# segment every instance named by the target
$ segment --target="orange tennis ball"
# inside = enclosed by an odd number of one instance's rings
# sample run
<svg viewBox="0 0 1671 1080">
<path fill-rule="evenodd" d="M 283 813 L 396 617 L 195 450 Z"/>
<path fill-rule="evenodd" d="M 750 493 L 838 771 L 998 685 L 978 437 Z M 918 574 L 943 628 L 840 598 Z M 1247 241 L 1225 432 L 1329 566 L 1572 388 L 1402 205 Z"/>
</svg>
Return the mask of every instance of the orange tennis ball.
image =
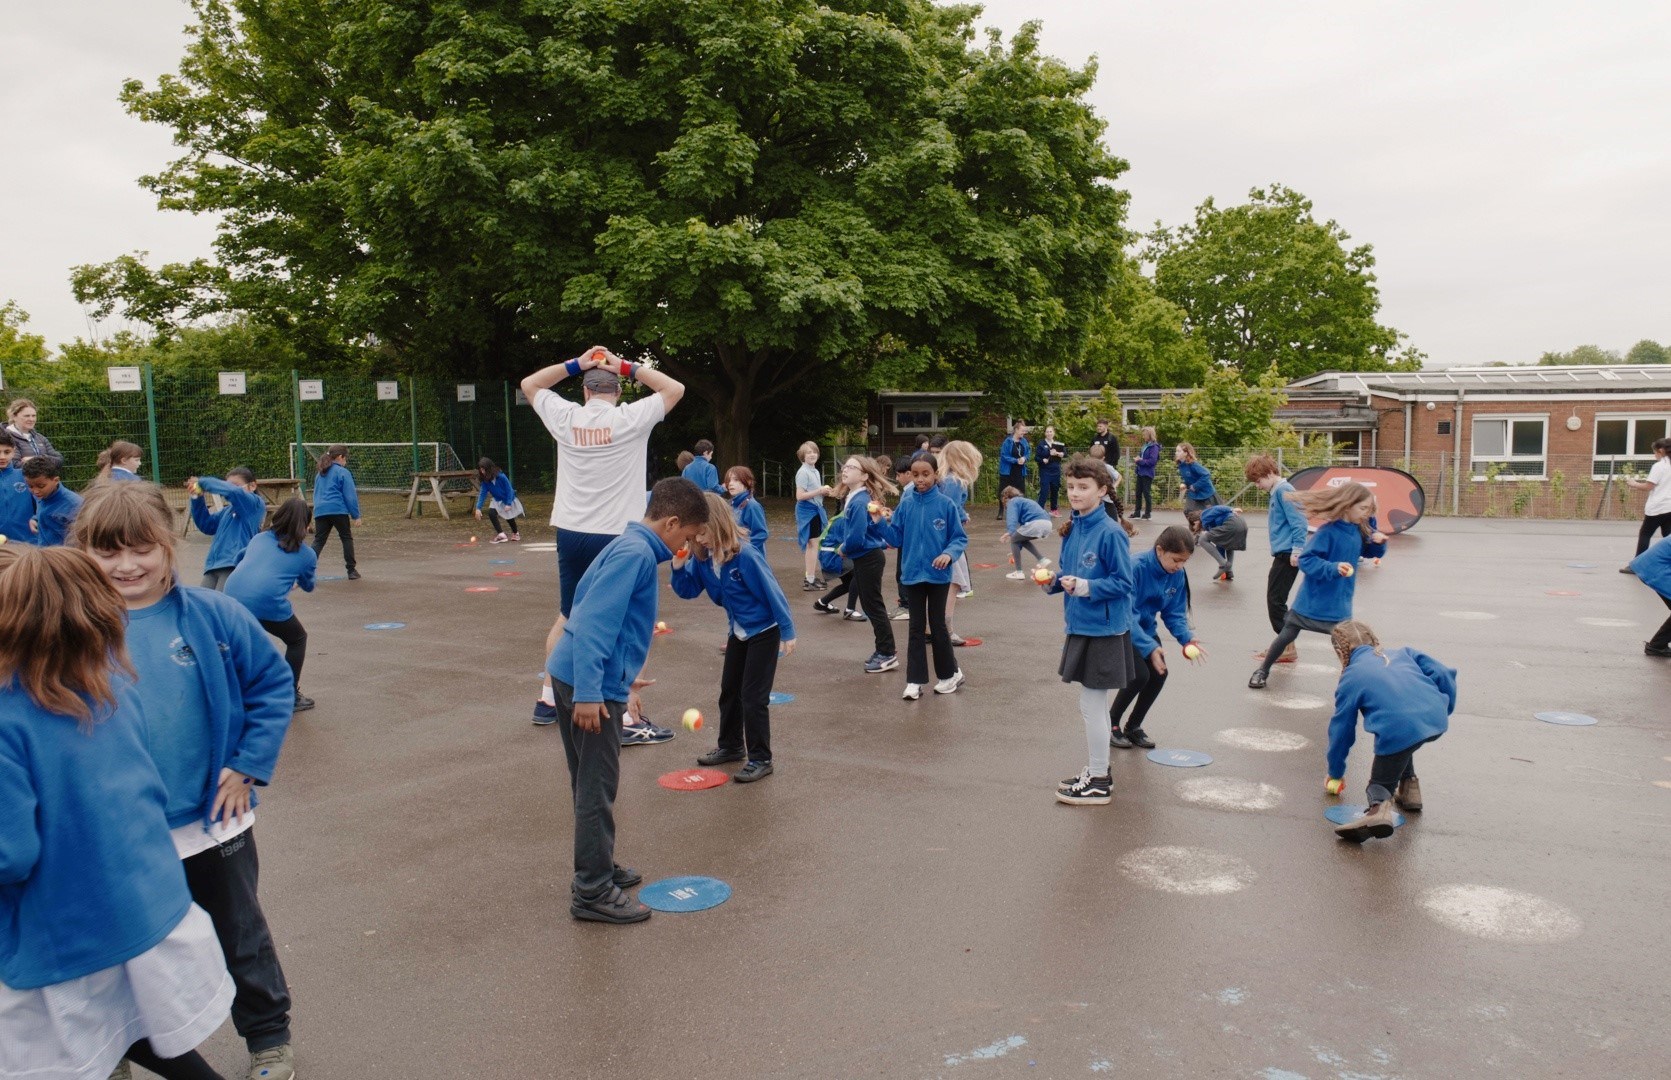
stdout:
<svg viewBox="0 0 1671 1080">
<path fill-rule="evenodd" d="M 1328 794 L 1338 796 L 1342 792 L 1344 784 L 1343 778 L 1327 778 L 1325 787 Z"/>
<path fill-rule="evenodd" d="M 682 546 L 675 553 L 676 557 L 682 559 L 687 559 L 689 556 L 689 551 L 688 547 Z"/>
<path fill-rule="evenodd" d="M 700 730 L 703 725 L 703 717 L 699 710 L 691 708 L 685 711 L 682 717 L 682 724 L 686 730 L 694 732 Z"/>
<path fill-rule="evenodd" d="M 1034 581 L 1042 585 L 1050 583 L 1055 576 L 1052 571 L 1047 568 L 1041 567 L 1033 569 L 1032 576 Z"/>
<path fill-rule="evenodd" d="M 868 504 L 868 512 L 873 515 L 878 515 L 882 512 L 884 508 L 883 504 L 873 501 Z"/>
</svg>

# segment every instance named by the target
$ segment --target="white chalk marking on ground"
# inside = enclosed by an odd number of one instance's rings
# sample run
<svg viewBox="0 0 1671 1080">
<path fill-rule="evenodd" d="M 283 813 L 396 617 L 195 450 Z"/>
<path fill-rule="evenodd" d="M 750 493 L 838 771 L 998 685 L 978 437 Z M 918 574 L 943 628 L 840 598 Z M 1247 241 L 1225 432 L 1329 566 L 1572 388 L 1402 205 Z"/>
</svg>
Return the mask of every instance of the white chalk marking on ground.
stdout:
<svg viewBox="0 0 1671 1080">
<path fill-rule="evenodd" d="M 1583 929 L 1581 920 L 1559 904 L 1531 894 L 1494 886 L 1466 884 L 1454 884 L 1429 889 L 1420 896 L 1419 903 L 1428 915 L 1451 929 L 1489 940 L 1513 943 L 1539 944 L 1557 942 L 1576 936 Z"/>
<path fill-rule="evenodd" d="M 555 552 L 558 546 L 554 543 L 524 543 L 520 549 L 524 551 L 545 552 Z"/>
<path fill-rule="evenodd" d="M 1013 1035 L 1007 1038 L 961 1055 L 946 1055 L 944 1061 L 946 1066 L 956 1066 L 972 1061 L 995 1060 L 1027 1044 L 1026 1037 L 1019 1035 Z"/>
<path fill-rule="evenodd" d="M 1302 674 L 1319 676 L 1338 677 L 1342 671 L 1339 664 L 1328 664 L 1305 662 L 1297 662 L 1291 665 L 1281 665 Z"/>
<path fill-rule="evenodd" d="M 1632 620 L 1598 617 L 1580 617 L 1576 621 L 1583 625 L 1600 628 L 1627 628 L 1639 625 Z"/>
<path fill-rule="evenodd" d="M 1279 729 L 1252 727 L 1224 729 L 1214 736 L 1219 742 L 1242 749 L 1264 752 L 1284 752 L 1302 749 L 1310 744 L 1310 740 L 1301 735 Z"/>
<path fill-rule="evenodd" d="M 1297 710 L 1325 708 L 1330 704 L 1328 700 L 1317 696 L 1302 694 L 1280 694 L 1268 696 L 1268 702 L 1280 708 Z"/>
<path fill-rule="evenodd" d="M 1467 621 L 1479 621 L 1494 620 L 1500 617 L 1493 613 L 1477 611 L 1442 611 L 1438 613 L 1444 617 Z"/>
<path fill-rule="evenodd" d="M 1653 782 L 1654 786 L 1666 789 L 1671 789 L 1671 780 L 1657 780 Z"/>
<path fill-rule="evenodd" d="M 1284 797 L 1281 790 L 1269 784 L 1236 777 L 1204 776 L 1184 779 L 1175 784 L 1175 792 L 1180 798 L 1189 803 L 1214 809 L 1241 812 L 1253 812 L 1270 810 L 1280 805 Z"/>
<path fill-rule="evenodd" d="M 1134 850 L 1121 857 L 1116 864 L 1120 871 L 1134 882 L 1165 892 L 1193 896 L 1225 895 L 1245 888 L 1258 878 L 1250 864 L 1230 855 L 1204 848 L 1177 846 L 1153 846 Z"/>
</svg>

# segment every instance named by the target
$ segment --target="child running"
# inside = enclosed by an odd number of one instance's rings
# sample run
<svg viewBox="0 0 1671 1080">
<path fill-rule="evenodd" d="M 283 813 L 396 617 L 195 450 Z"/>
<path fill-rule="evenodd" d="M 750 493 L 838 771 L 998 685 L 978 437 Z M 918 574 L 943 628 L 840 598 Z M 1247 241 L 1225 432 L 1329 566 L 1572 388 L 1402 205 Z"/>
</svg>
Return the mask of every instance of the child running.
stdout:
<svg viewBox="0 0 1671 1080">
<path fill-rule="evenodd" d="M 290 670 L 254 617 L 237 601 L 217 591 L 177 585 L 171 514 L 159 488 L 147 482 L 97 486 L 75 526 L 74 541 L 106 573 L 128 608 L 127 645 L 148 727 L 148 744 L 167 791 L 166 819 L 193 898 L 211 917 L 236 988 L 231 1019 L 250 1052 L 250 1073 L 281 1080 L 293 1077 L 288 987 L 257 895 L 258 859 L 254 830 L 255 788 L 270 783 L 294 707 L 294 687 Z"/>
<path fill-rule="evenodd" d="M 1175 448 L 1175 461 L 1180 482 L 1179 486 L 1183 499 L 1183 507 L 1186 512 L 1192 510 L 1201 511 L 1220 502 L 1209 471 L 1199 463 L 1195 449 L 1190 442 L 1179 442 Z"/>
<path fill-rule="evenodd" d="M 477 476 L 481 488 L 474 511 L 475 520 L 481 520 L 484 507 L 496 535 L 490 543 L 521 542 L 519 520 L 525 511 L 509 478 L 492 459 L 484 456 L 478 461 Z"/>
<path fill-rule="evenodd" d="M 754 495 L 755 477 L 751 469 L 745 466 L 732 466 L 725 474 L 724 482 L 730 507 L 737 522 L 739 534 L 758 552 L 764 557 L 769 533 L 763 508 Z"/>
<path fill-rule="evenodd" d="M 709 766 L 742 760 L 746 765 L 732 777 L 736 783 L 751 783 L 774 772 L 770 733 L 770 701 L 778 660 L 794 653 L 795 631 L 785 596 L 761 553 L 742 539 L 728 501 L 708 492 L 708 521 L 693 542 L 688 557 L 673 556 L 671 583 L 674 593 L 689 600 L 705 593 L 726 612 L 731 643 L 725 652 L 719 697 L 720 724 L 716 748 L 698 757 L 698 765 Z"/>
<path fill-rule="evenodd" d="M 1645 552 L 1634 559 L 1629 567 L 1643 584 L 1654 590 L 1666 605 L 1671 609 L 1671 536 L 1659 540 Z M 1644 645 L 1644 654 L 1660 658 L 1671 657 L 1671 617 L 1668 617 L 1658 630 Z"/>
<path fill-rule="evenodd" d="M 1160 533 L 1153 548 L 1133 560 L 1131 641 L 1135 654 L 1132 682 L 1119 691 L 1110 710 L 1110 745 L 1123 749 L 1134 747 L 1150 749 L 1155 745 L 1143 728 L 1147 715 L 1167 682 L 1168 668 L 1160 643 L 1157 615 L 1183 649 L 1196 648 L 1191 661 L 1198 663 L 1206 656 L 1189 623 L 1189 585 L 1183 568 L 1196 547 L 1188 529 L 1171 525 Z M 1122 724 L 1121 717 L 1132 707 L 1131 716 Z"/>
<path fill-rule="evenodd" d="M 35 509 L 35 501 L 22 470 L 16 463 L 16 446 L 0 435 L 0 538 L 25 544 L 32 544 L 34 536 L 32 525 Z"/>
<path fill-rule="evenodd" d="M 983 464 L 983 456 L 973 443 L 961 439 L 946 442 L 935 456 L 942 476 L 939 489 L 958 504 L 961 523 L 967 528 L 970 519 L 967 504 Z M 973 594 L 969 560 L 966 549 L 952 564 L 952 588 L 948 590 L 946 600 L 946 626 L 953 647 L 964 647 L 967 641 L 957 632 L 956 613 L 958 600 Z"/>
<path fill-rule="evenodd" d="M 288 594 L 296 587 L 308 593 L 314 590 L 317 557 L 305 543 L 311 522 L 311 510 L 301 498 L 290 498 L 274 512 L 271 530 L 257 534 L 242 554 L 239 563 L 225 583 L 225 593 L 242 603 L 257 618 L 263 629 L 285 645 L 285 659 L 291 671 L 295 690 L 293 711 L 311 710 L 316 702 L 300 693 L 299 681 L 307 650 L 308 634 L 295 613 Z"/>
<path fill-rule="evenodd" d="M 30 528 L 34 543 L 42 547 L 61 546 L 66 542 L 84 499 L 61 482 L 61 467 L 52 457 L 36 456 L 26 460 L 22 467 L 24 482 L 36 502 Z"/>
<path fill-rule="evenodd" d="M 1233 582 L 1233 562 L 1235 552 L 1246 550 L 1247 525 L 1239 509 L 1218 504 L 1201 511 L 1186 511 L 1186 520 L 1192 534 L 1200 541 L 1204 541 L 1209 554 L 1213 557 L 1219 568 L 1213 580 L 1220 583 Z"/>
<path fill-rule="evenodd" d="M 240 465 L 228 471 L 224 481 L 210 477 L 191 477 L 185 485 L 191 494 L 189 505 L 192 521 L 201 532 L 212 537 L 200 587 L 221 590 L 251 539 L 260 531 L 266 516 L 267 502 L 259 495 L 253 471 Z M 227 506 L 212 514 L 208 511 L 206 494 L 217 495 L 227 502 Z"/>
<path fill-rule="evenodd" d="M 124 652 L 125 610 L 116 589 L 83 552 L 69 549 L 34 550 L 11 544 L 0 552 L 0 753 L 0 971 L 0 1076 L 89 1080 L 130 1075 L 124 1056 L 165 1078 L 220 1080 L 194 1048 L 223 1024 L 234 991 L 210 917 L 194 901 L 171 840 L 165 809 L 171 796 L 148 749 L 146 718 Z"/>
<path fill-rule="evenodd" d="M 1030 575 L 1022 569 L 1020 558 L 1022 550 L 1028 551 L 1035 560 L 1034 568 L 1048 567 L 1051 561 L 1040 553 L 1034 542 L 1047 536 L 1053 531 L 1053 522 L 1041 504 L 1025 497 L 1015 487 L 1005 487 L 1000 493 L 1000 500 L 1005 512 L 1006 531 L 1000 538 L 1009 544 L 1014 569 L 1005 575 L 1010 580 L 1024 580 Z"/>
<path fill-rule="evenodd" d="M 965 681 L 954 654 L 946 622 L 946 596 L 951 587 L 951 567 L 967 547 L 967 537 L 961 521 L 962 506 L 940 489 L 933 456 L 925 452 L 917 454 L 910 463 L 912 489 L 893 512 L 884 508 L 869 529 L 898 548 L 909 615 L 907 679 L 902 696 L 907 701 L 919 700 L 929 677 L 925 631 L 932 636 L 936 694 L 951 694 Z"/>
<path fill-rule="evenodd" d="M 1271 667 L 1303 630 L 1329 635 L 1336 624 L 1351 618 L 1357 565 L 1360 557 L 1381 557 L 1386 551 L 1386 536 L 1373 528 L 1374 496 L 1365 486 L 1354 482 L 1319 491 L 1294 492 L 1284 495 L 1307 517 L 1321 517 L 1327 520 L 1307 542 L 1299 558 L 1299 570 L 1306 576 L 1277 636 L 1247 683 L 1250 689 L 1264 689 Z"/>
<path fill-rule="evenodd" d="M 872 513 L 881 514 L 885 497 L 898 492 L 875 459 L 856 455 L 843 462 L 840 482 L 847 494 L 843 509 L 844 525 L 840 550 L 853 564 L 852 590 L 855 594 L 873 633 L 874 650 L 864 663 L 864 672 L 874 674 L 896 669 L 898 665 L 894 637 L 888 613 L 882 599 L 882 584 L 886 563 L 883 540 L 870 532 Z"/>
<path fill-rule="evenodd" d="M 332 530 L 336 530 L 340 536 L 348 580 L 358 580 L 361 576 L 358 572 L 351 526 L 360 523 L 361 517 L 355 482 L 347 466 L 348 448 L 342 444 L 331 445 L 320 459 L 315 483 L 313 512 L 315 523 L 315 538 L 312 546 L 316 555 L 322 552 Z"/>
<path fill-rule="evenodd" d="M 1363 716 L 1364 730 L 1375 736 L 1374 757 L 1366 792 L 1367 806 L 1364 816 L 1335 828 L 1337 837 L 1356 843 L 1391 836 L 1395 827 L 1395 806 L 1411 813 L 1423 810 L 1422 795 L 1413 764 L 1415 751 L 1444 734 L 1457 702 L 1456 671 L 1425 654 L 1407 647 L 1386 652 L 1370 627 L 1353 619 L 1335 625 L 1330 638 L 1342 666 L 1329 730 L 1327 793 L 1337 795 L 1343 784 L 1348 754 L 1354 744 L 1359 713 Z"/>
<path fill-rule="evenodd" d="M 629 522 L 623 534 L 606 544 L 576 586 L 569 616 L 546 665 L 555 691 L 557 718 L 569 770 L 574 818 L 574 868 L 570 908 L 573 918 L 619 924 L 648 920 L 652 910 L 621 892 L 643 880 L 639 873 L 614 863 L 615 829 L 613 807 L 619 781 L 622 720 L 632 683 L 638 677 L 648 653 L 657 612 L 659 563 L 671 560 L 674 550 L 690 542 L 708 522 L 709 505 L 698 486 L 682 478 L 667 478 L 655 484 L 642 522 Z"/>
<path fill-rule="evenodd" d="M 1056 791 L 1057 801 L 1075 805 L 1099 805 L 1111 802 L 1112 780 L 1109 770 L 1111 726 L 1109 691 L 1123 690 L 1134 678 L 1135 656 L 1130 641 L 1132 565 L 1126 533 L 1101 508 L 1110 481 L 1104 464 L 1087 455 L 1075 455 L 1064 468 L 1064 481 L 1072 515 L 1062 526 L 1063 541 L 1058 568 L 1063 572 L 1048 585 L 1048 592 L 1063 594 L 1066 635 L 1059 670 L 1062 681 L 1081 685 L 1079 707 L 1084 724 L 1089 764 L 1078 776 L 1061 782 Z"/>
<path fill-rule="evenodd" d="M 137 444 L 124 440 L 117 440 L 98 455 L 97 464 L 98 472 L 94 482 L 104 481 L 109 482 L 135 481 L 142 479 L 138 473 L 142 463 L 142 450 Z"/>
<path fill-rule="evenodd" d="M 797 542 L 803 554 L 804 566 L 803 591 L 819 591 L 829 588 L 820 565 L 818 541 L 828 524 L 828 516 L 823 504 L 823 499 L 834 494 L 833 489 L 824 483 L 816 466 L 819 459 L 819 448 L 815 442 L 807 441 L 798 448 L 797 455 L 802 463 L 796 473 L 796 516 Z"/>
<path fill-rule="evenodd" d="M 1307 541 L 1308 525 L 1304 515 L 1288 496 L 1295 489 L 1282 475 L 1275 459 L 1265 454 L 1257 454 L 1250 458 L 1244 469 L 1245 478 L 1255 484 L 1269 496 L 1268 532 L 1273 560 L 1267 578 L 1267 612 L 1273 632 L 1280 633 L 1288 611 L 1288 598 L 1298 574 L 1299 557 Z M 1277 663 L 1297 662 L 1297 647 L 1291 643 L 1277 659 Z"/>
</svg>

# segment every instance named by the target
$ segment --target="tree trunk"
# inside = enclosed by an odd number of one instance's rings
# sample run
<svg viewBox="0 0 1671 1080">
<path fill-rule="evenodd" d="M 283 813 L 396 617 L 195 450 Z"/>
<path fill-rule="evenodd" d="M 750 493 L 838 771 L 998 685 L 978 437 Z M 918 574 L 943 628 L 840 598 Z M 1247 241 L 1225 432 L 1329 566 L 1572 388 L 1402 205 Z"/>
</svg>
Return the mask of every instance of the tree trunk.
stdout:
<svg viewBox="0 0 1671 1080">
<path fill-rule="evenodd" d="M 716 459 L 720 464 L 721 472 L 733 465 L 746 465 L 752 468 L 750 456 L 751 449 L 750 428 L 754 410 L 754 388 L 750 382 L 732 383 L 728 401 L 714 400 Z"/>
</svg>

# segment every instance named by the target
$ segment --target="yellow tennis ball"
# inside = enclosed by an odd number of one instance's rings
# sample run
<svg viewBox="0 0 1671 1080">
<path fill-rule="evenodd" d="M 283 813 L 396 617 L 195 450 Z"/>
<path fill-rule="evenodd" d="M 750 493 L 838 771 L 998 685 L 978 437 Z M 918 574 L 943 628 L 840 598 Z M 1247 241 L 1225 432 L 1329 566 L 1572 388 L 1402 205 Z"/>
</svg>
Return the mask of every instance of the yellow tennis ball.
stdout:
<svg viewBox="0 0 1671 1080">
<path fill-rule="evenodd" d="M 694 732 L 700 730 L 703 725 L 703 717 L 699 710 L 689 707 L 682 716 L 682 723 L 686 730 Z"/>
<path fill-rule="evenodd" d="M 1348 577 L 1352 577 L 1356 570 L 1349 564 L 1343 563 L 1343 576 Z"/>
<path fill-rule="evenodd" d="M 665 621 L 658 621 L 655 625 L 655 630 L 660 631 L 665 631 L 669 628 Z"/>
<path fill-rule="evenodd" d="M 884 507 L 882 503 L 872 501 L 868 505 L 868 512 L 874 515 L 878 515 L 883 512 Z"/>
<path fill-rule="evenodd" d="M 1327 778 L 1325 787 L 1328 794 L 1338 796 L 1342 792 L 1344 784 L 1343 778 Z"/>
<path fill-rule="evenodd" d="M 1185 645 L 1182 650 L 1184 655 L 1187 659 L 1193 660 L 1198 659 L 1202 654 L 1202 650 L 1194 643 L 1192 642 Z"/>
<path fill-rule="evenodd" d="M 1042 584 L 1049 584 L 1052 580 L 1054 576 L 1053 572 L 1046 568 L 1040 567 L 1033 570 L 1032 576 L 1036 583 Z"/>
</svg>

